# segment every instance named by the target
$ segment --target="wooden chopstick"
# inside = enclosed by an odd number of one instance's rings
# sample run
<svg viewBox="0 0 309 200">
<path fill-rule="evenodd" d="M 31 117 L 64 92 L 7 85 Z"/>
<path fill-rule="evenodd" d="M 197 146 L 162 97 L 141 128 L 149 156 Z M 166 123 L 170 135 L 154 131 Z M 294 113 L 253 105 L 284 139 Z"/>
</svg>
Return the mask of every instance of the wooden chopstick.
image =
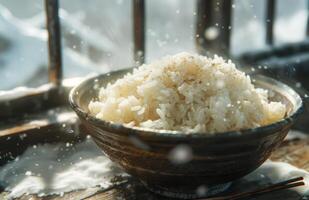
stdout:
<svg viewBox="0 0 309 200">
<path fill-rule="evenodd" d="M 299 181 L 301 181 L 305 178 L 301 177 L 297 177 L 295 178 L 294 178 L 284 181 L 271 185 L 272 186 L 286 185 L 287 184 Z"/>
<path fill-rule="evenodd" d="M 285 189 L 296 187 L 304 185 L 304 182 L 296 182 L 291 184 L 283 185 L 272 187 L 272 186 L 267 188 L 259 189 L 261 190 L 256 190 L 251 192 L 243 193 L 238 195 L 232 196 L 227 199 L 232 200 L 233 200 L 242 198 L 255 196 L 257 195 L 264 194 L 270 192 L 272 192 Z"/>
<path fill-rule="evenodd" d="M 199 200 L 234 200 L 248 197 L 252 197 L 257 195 L 264 194 L 270 192 L 286 189 L 296 187 L 305 185 L 306 184 L 302 181 L 303 179 L 303 177 L 298 177 L 296 178 L 295 178 L 284 181 L 259 189 L 253 190 L 254 191 L 243 192 L 235 194 L 219 197 L 213 197 L 201 199 Z"/>
</svg>

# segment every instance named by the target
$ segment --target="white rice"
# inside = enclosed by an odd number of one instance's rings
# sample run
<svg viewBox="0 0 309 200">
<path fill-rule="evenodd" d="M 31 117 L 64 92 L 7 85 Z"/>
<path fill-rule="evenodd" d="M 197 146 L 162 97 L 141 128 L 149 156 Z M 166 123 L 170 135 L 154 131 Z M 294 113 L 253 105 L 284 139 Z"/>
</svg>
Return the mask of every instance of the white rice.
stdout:
<svg viewBox="0 0 309 200">
<path fill-rule="evenodd" d="M 180 130 L 190 132 L 200 132 L 211 133 L 250 128 L 256 127 L 272 123 L 281 119 L 285 116 L 286 108 L 281 102 L 269 102 L 267 90 L 256 88 L 251 82 L 250 77 L 243 72 L 237 70 L 235 66 L 230 60 L 226 62 L 223 58 L 216 56 L 212 58 L 186 53 L 181 53 L 173 56 L 168 56 L 162 59 L 152 63 L 143 65 L 112 84 L 109 84 L 99 92 L 99 100 L 90 102 L 89 107 L 90 112 L 98 118 L 104 120 L 126 124 L 130 126 L 138 126 L 156 129 L 173 130 Z"/>
</svg>

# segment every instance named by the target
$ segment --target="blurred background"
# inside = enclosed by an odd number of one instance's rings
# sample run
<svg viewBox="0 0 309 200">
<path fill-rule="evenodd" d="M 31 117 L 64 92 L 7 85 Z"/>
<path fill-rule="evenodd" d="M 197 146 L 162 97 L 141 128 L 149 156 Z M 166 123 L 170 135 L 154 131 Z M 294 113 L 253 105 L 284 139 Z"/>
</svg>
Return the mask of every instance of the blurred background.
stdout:
<svg viewBox="0 0 309 200">
<path fill-rule="evenodd" d="M 133 57 L 132 2 L 128 0 L 60 0 L 60 16 L 62 36 L 62 45 L 64 77 L 84 76 L 89 73 L 97 72 L 101 73 L 122 68 L 126 68 L 134 65 Z M 2 77 L 0 81 L 0 90 L 8 90 L 21 86 L 35 87 L 48 82 L 47 63 L 48 63 L 47 36 L 45 25 L 44 0 L 29 0 L 25 1 L 15 0 L 0 0 L 0 73 Z M 196 36 L 197 0 L 148 0 L 145 4 L 146 11 L 145 34 L 146 63 L 168 54 L 172 54 L 183 51 L 197 52 L 196 43 Z M 247 52 L 266 50 L 270 48 L 266 41 L 265 17 L 267 4 L 267 0 L 234 0 L 232 6 L 231 25 L 230 29 L 231 33 L 229 52 L 230 57 L 237 59 Z M 275 6 L 275 21 L 273 25 L 273 38 L 272 48 L 286 44 L 304 41 L 306 37 L 306 29 L 308 14 L 308 0 L 280 0 Z M 212 28 L 205 32 L 205 36 L 210 39 L 215 38 L 220 30 L 220 24 L 215 24 Z"/>
<path fill-rule="evenodd" d="M 283 161 L 308 170 L 308 139 L 309 117 L 308 93 L 304 89 L 309 89 L 309 0 L 93 0 L 0 0 L 0 168 L 0 183 L 0 199 L 4 199 L 5 191 L 15 191 L 20 195 L 31 192 L 41 194 L 53 193 L 52 182 L 61 191 L 60 196 L 65 191 L 91 187 L 98 183 L 88 178 L 94 176 L 99 181 L 104 180 L 94 171 L 103 172 L 109 162 L 104 156 L 101 161 L 95 159 L 101 155 L 101 150 L 95 148 L 78 118 L 69 105 L 68 94 L 71 89 L 81 79 L 68 79 L 75 77 L 84 78 L 95 73 L 106 73 L 114 70 L 136 66 L 144 61 L 148 63 L 168 54 L 175 54 L 184 51 L 206 55 L 216 54 L 233 60 L 239 68 L 249 74 L 262 73 L 286 83 L 301 94 L 307 109 L 290 133 L 288 138 L 273 158 L 277 161 Z M 49 63 L 48 33 L 46 27 L 50 30 L 49 34 L 57 32 L 58 6 L 59 1 L 59 16 L 61 28 L 62 64 L 61 57 L 57 48 L 52 48 Z M 59 39 L 55 33 L 49 40 L 50 44 L 57 46 Z M 131 137 L 134 145 L 146 145 L 136 137 Z M 264 179 L 270 177 L 260 174 L 257 180 Z M 49 20 L 46 24 L 46 10 L 49 10 Z M 277 167 L 270 175 L 278 174 Z M 43 183 L 42 189 L 34 187 Z M 284 171 L 283 176 L 287 178 L 288 172 Z M 75 197 L 64 196 L 61 200 Z M 65 171 L 66 176 L 57 176 Z M 50 8 L 45 10 L 45 2 Z M 191 155 L 191 150 L 187 147 L 187 152 Z M 94 167 L 101 162 L 102 166 Z M 125 186 L 129 189 L 132 194 L 132 188 Z"/>
</svg>

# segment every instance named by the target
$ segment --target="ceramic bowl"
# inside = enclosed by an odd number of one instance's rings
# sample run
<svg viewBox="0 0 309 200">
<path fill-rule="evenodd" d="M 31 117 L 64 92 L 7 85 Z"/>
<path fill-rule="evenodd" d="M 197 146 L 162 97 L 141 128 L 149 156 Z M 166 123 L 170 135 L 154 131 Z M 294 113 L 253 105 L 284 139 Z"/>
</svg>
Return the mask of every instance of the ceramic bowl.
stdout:
<svg viewBox="0 0 309 200">
<path fill-rule="evenodd" d="M 119 124 L 101 120 L 96 118 L 89 113 L 88 106 L 89 102 L 97 97 L 99 88 L 121 77 L 131 70 L 123 70 L 101 75 L 87 79 L 71 90 L 69 98 L 70 104 L 79 117 L 85 127 L 96 143 L 112 161 L 118 164 L 123 170 L 142 181 L 149 189 L 158 193 L 168 196 L 189 198 L 194 197 L 196 189 L 200 186 L 203 185 L 216 190 L 223 189 L 232 181 L 240 178 L 251 172 L 257 168 L 269 157 L 271 153 L 284 139 L 303 107 L 302 99 L 292 88 L 276 80 L 263 76 L 254 76 L 254 84 L 259 87 L 264 88 L 270 91 L 274 94 L 272 100 L 280 101 L 286 105 L 288 109 L 287 116 L 282 120 L 266 126 L 238 131 L 233 131 L 216 134 L 194 133 L 189 134 L 179 131 L 156 130 L 140 128 L 132 128 Z M 180 162 L 171 160 L 171 154 L 177 150 L 180 150 L 180 156 L 191 156 L 184 162 Z"/>
</svg>

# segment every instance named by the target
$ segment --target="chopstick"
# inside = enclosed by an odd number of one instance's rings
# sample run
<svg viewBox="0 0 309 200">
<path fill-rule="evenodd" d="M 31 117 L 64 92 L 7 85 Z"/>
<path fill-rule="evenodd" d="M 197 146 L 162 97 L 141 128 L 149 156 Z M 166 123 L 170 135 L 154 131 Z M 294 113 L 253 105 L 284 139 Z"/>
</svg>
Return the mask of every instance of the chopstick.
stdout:
<svg viewBox="0 0 309 200">
<path fill-rule="evenodd" d="M 303 177 L 296 177 L 298 178 L 293 178 L 291 179 L 267 186 L 263 188 L 257 189 L 252 191 L 244 192 L 239 193 L 225 196 L 219 197 L 214 197 L 199 199 L 202 200 L 234 200 L 248 197 L 252 197 L 258 195 L 264 194 L 270 192 L 286 189 L 296 187 L 305 185 L 305 183 L 303 181 Z"/>
</svg>

